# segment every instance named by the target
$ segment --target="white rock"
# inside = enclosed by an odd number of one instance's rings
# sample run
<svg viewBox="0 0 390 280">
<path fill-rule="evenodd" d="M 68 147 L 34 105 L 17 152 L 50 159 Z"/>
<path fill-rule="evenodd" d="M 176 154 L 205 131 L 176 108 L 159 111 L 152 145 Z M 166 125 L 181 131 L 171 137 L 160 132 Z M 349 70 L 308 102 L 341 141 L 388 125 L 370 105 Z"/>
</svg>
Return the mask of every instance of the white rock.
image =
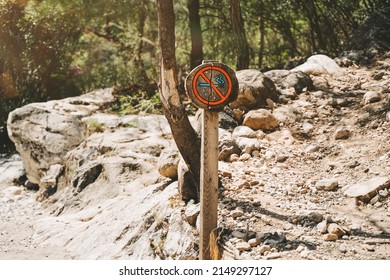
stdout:
<svg viewBox="0 0 390 280">
<path fill-rule="evenodd" d="M 379 92 L 373 91 L 369 91 L 364 94 L 363 99 L 364 104 L 374 103 L 375 102 L 379 102 L 381 100 L 381 96 Z"/>
<path fill-rule="evenodd" d="M 338 188 L 338 180 L 336 179 L 325 179 L 318 181 L 315 185 L 315 187 L 319 190 L 333 191 L 334 190 Z"/>
</svg>

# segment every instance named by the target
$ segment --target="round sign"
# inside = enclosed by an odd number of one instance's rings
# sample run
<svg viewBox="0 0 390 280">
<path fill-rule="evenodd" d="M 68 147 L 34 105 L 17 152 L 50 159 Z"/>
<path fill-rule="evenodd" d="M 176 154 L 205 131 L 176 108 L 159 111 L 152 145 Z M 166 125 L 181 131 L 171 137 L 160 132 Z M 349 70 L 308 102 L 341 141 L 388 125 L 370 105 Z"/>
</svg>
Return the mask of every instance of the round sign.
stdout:
<svg viewBox="0 0 390 280">
<path fill-rule="evenodd" d="M 186 86 L 187 94 L 198 108 L 204 109 L 208 109 L 216 111 L 222 110 L 227 104 L 233 101 L 237 98 L 238 90 L 238 82 L 234 71 L 227 66 L 221 63 L 213 61 L 207 61 L 193 69 L 187 77 L 186 80 Z"/>
</svg>

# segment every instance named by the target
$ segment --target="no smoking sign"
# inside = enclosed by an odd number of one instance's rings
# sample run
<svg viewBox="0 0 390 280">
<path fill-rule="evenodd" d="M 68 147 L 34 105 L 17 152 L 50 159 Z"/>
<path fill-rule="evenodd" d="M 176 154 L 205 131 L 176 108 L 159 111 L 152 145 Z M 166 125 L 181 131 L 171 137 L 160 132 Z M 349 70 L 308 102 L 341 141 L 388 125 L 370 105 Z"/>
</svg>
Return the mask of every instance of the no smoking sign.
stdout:
<svg viewBox="0 0 390 280">
<path fill-rule="evenodd" d="M 192 70 L 186 79 L 186 90 L 188 95 L 192 101 L 198 108 L 216 111 L 220 111 L 228 104 L 237 98 L 238 90 L 238 82 L 234 71 L 224 64 L 214 61 L 204 61 L 203 63 Z"/>
</svg>

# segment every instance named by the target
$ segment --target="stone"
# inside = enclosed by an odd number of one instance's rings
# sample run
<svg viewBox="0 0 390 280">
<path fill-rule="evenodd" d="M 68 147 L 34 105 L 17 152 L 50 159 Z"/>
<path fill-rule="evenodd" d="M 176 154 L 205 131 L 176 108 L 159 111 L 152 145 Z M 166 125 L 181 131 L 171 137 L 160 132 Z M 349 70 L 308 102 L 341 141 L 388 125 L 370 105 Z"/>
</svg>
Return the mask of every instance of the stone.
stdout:
<svg viewBox="0 0 390 280">
<path fill-rule="evenodd" d="M 371 91 L 369 91 L 364 94 L 363 99 L 364 104 L 368 104 L 378 102 L 381 100 L 381 96 L 379 92 Z"/>
<path fill-rule="evenodd" d="M 240 108 L 246 111 L 259 108 L 267 105 L 266 100 L 270 99 L 276 102 L 278 101 L 278 93 L 275 85 L 271 80 L 258 70 L 252 69 L 247 69 L 235 72 L 239 83 L 239 91 L 237 99 L 228 106 L 233 109 Z"/>
<path fill-rule="evenodd" d="M 339 238 L 345 235 L 346 233 L 346 231 L 337 224 L 335 223 L 330 223 L 327 228 L 328 233 L 330 234 L 334 234 L 338 236 L 338 238 Z"/>
<path fill-rule="evenodd" d="M 163 150 L 158 160 L 157 165 L 158 172 L 163 176 L 168 178 L 175 179 L 178 177 L 178 169 L 179 157 L 179 153 L 176 149 L 170 148 Z"/>
<path fill-rule="evenodd" d="M 255 247 L 259 245 L 260 243 L 258 239 L 254 238 L 253 238 L 249 240 L 248 239 L 248 244 L 252 246 L 250 247 Z"/>
<path fill-rule="evenodd" d="M 234 230 L 231 234 L 234 238 L 236 238 L 244 240 L 247 238 L 247 234 L 238 230 Z"/>
<path fill-rule="evenodd" d="M 235 248 L 241 252 L 243 251 L 247 251 L 251 250 L 252 246 L 251 248 L 251 245 L 246 242 L 240 242 L 236 244 L 235 243 Z"/>
<path fill-rule="evenodd" d="M 313 132 L 314 128 L 315 127 L 311 124 L 307 122 L 304 122 L 302 126 L 302 129 L 304 133 L 309 134 Z"/>
<path fill-rule="evenodd" d="M 258 150 L 260 149 L 260 145 L 258 140 L 254 138 L 240 138 L 238 142 L 238 148 L 243 152 L 241 153 L 251 154 L 254 150 Z"/>
<path fill-rule="evenodd" d="M 240 162 L 241 161 L 246 161 L 250 159 L 251 159 L 251 155 L 249 153 L 245 152 L 239 157 Z"/>
<path fill-rule="evenodd" d="M 323 238 L 325 241 L 334 241 L 338 240 L 338 236 L 336 234 L 332 234 L 328 233 L 329 234 L 325 234 Z"/>
<path fill-rule="evenodd" d="M 317 229 L 321 234 L 325 234 L 326 233 L 328 228 L 327 223 L 327 221 L 325 220 L 323 221 L 318 224 L 317 225 Z"/>
<path fill-rule="evenodd" d="M 234 210 L 230 213 L 231 217 L 236 218 L 240 217 L 244 215 L 244 212 L 240 209 L 238 208 Z"/>
<path fill-rule="evenodd" d="M 319 190 L 332 191 L 338 188 L 338 180 L 336 179 L 325 179 L 318 181 L 315 185 L 315 187 Z"/>
<path fill-rule="evenodd" d="M 252 129 L 247 126 L 238 126 L 236 127 L 235 127 L 232 134 L 233 138 L 245 137 L 248 138 L 256 138 L 257 136 L 256 132 Z"/>
<path fill-rule="evenodd" d="M 337 128 L 334 134 L 334 139 L 336 140 L 347 139 L 352 135 L 352 131 L 349 129 L 344 127 L 341 127 Z"/>
<path fill-rule="evenodd" d="M 345 194 L 350 197 L 356 198 L 360 200 L 368 202 L 369 201 L 381 190 L 386 189 L 390 184 L 390 178 L 388 177 L 374 177 L 367 181 L 364 181 L 347 187 L 344 191 Z"/>
<path fill-rule="evenodd" d="M 277 108 L 273 111 L 273 115 L 278 121 L 278 122 L 286 124 L 293 124 L 297 122 L 298 118 L 298 117 L 295 113 L 294 109 L 290 106 L 285 106 Z"/>
<path fill-rule="evenodd" d="M 271 250 L 271 246 L 267 245 L 262 245 L 258 250 L 258 252 L 262 255 L 266 254 L 264 253 L 266 252 L 270 252 Z"/>
<path fill-rule="evenodd" d="M 243 125 L 247 126 L 254 130 L 258 130 L 259 129 L 267 131 L 272 131 L 279 127 L 279 123 L 277 119 L 268 111 L 264 109 L 257 109 L 259 110 L 254 110 L 250 111 L 246 114 L 244 118 Z"/>
<path fill-rule="evenodd" d="M 218 159 L 222 161 L 227 161 L 232 154 L 240 154 L 241 152 L 240 148 L 235 140 L 232 136 L 232 134 L 227 131 L 223 130 L 220 129 L 219 134 L 218 151 L 219 149 Z"/>
<path fill-rule="evenodd" d="M 308 75 L 312 75 L 317 76 L 323 74 L 333 75 L 336 76 L 340 75 L 344 72 L 343 71 L 340 67 L 334 60 L 327 56 L 322 54 L 317 54 L 319 55 L 314 55 L 308 58 L 306 62 L 305 63 L 298 66 L 291 70 L 292 71 L 301 71 Z"/>
<path fill-rule="evenodd" d="M 263 73 L 268 77 L 278 86 L 282 88 L 282 89 L 293 88 L 297 94 L 302 93 L 304 89 L 309 90 L 313 88 L 313 83 L 310 77 L 301 71 L 297 71 L 293 72 L 288 70 L 271 70 Z"/>
<path fill-rule="evenodd" d="M 197 219 L 200 213 L 200 204 L 196 204 L 189 202 L 187 205 L 187 207 L 184 214 L 187 221 L 190 225 L 195 227 Z"/>
</svg>

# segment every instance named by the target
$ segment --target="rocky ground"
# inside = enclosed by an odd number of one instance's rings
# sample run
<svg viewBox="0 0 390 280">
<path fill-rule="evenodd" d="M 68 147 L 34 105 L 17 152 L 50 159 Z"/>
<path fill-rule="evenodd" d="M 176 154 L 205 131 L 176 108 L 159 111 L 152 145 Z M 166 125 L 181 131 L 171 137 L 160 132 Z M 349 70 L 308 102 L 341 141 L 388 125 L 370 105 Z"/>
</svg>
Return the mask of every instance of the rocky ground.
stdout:
<svg viewBox="0 0 390 280">
<path fill-rule="evenodd" d="M 264 109 L 248 108 L 245 87 L 258 74 L 248 73 L 249 79 L 239 73 L 241 93 L 238 104 L 232 105 L 231 116 L 236 120 L 220 129 L 220 175 L 223 185 L 220 189 L 219 208 L 219 242 L 223 259 L 390 259 L 390 56 L 385 54 L 367 66 L 357 66 L 352 59 L 360 53 L 351 53 L 338 61 L 341 68 L 318 67 L 313 60 L 298 68 L 304 75 L 294 72 L 264 73 L 273 81 L 274 86 L 265 85 L 268 89 L 265 100 L 257 100 Z M 167 155 L 172 143 L 166 125 L 159 122 L 155 129 L 150 128 L 152 121 L 147 121 L 141 125 L 133 119 L 123 122 L 114 138 L 107 137 L 121 121 L 99 114 L 99 124 L 88 122 L 90 135 L 76 143 L 65 155 L 51 149 L 49 156 L 64 159 L 44 167 L 31 160 L 27 166 L 29 179 L 40 185 L 39 191 L 34 190 L 22 179 L 24 171 L 21 160 L 17 155 L 0 162 L 0 219 L 0 259 L 41 258 L 75 259 L 150 258 L 158 259 L 197 258 L 197 222 L 198 207 L 190 201 L 187 205 L 179 199 L 175 179 L 164 179 L 152 167 L 160 166 L 160 173 L 173 178 L 177 175 L 161 169 L 162 155 Z M 138 217 L 133 213 L 142 208 Z M 71 164 L 78 161 L 79 169 Z M 146 144 L 155 139 L 152 145 Z"/>
</svg>

